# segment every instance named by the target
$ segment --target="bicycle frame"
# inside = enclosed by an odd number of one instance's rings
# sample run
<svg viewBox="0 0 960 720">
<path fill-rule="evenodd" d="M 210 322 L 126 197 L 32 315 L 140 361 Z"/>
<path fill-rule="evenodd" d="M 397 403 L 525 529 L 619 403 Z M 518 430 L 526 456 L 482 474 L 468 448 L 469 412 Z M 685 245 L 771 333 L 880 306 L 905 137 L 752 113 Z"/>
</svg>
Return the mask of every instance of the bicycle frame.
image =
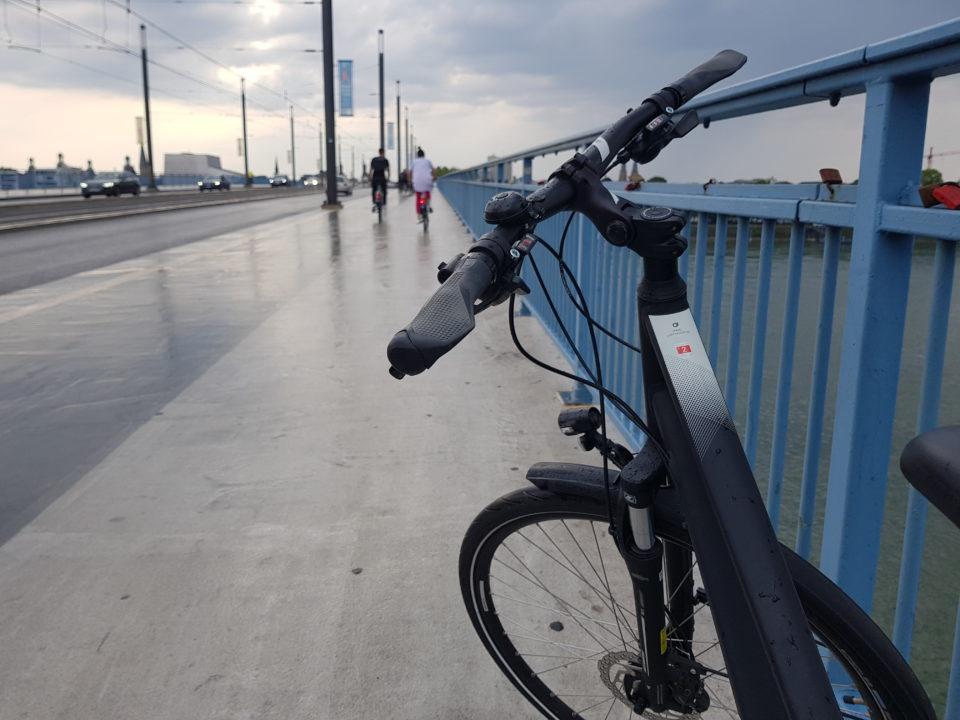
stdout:
<svg viewBox="0 0 960 720">
<path fill-rule="evenodd" d="M 744 718 L 827 718 L 840 716 L 826 672 L 816 649 L 766 510 L 687 302 L 686 286 L 678 273 L 676 260 L 644 260 L 644 274 L 637 291 L 647 423 L 668 454 L 668 476 L 678 491 L 703 578 L 710 591 L 710 601 L 724 656 L 732 678 L 750 678 L 754 689 L 734 686 L 737 704 Z M 667 551 L 669 594 L 684 568 L 671 572 L 670 565 L 679 561 Z"/>
</svg>

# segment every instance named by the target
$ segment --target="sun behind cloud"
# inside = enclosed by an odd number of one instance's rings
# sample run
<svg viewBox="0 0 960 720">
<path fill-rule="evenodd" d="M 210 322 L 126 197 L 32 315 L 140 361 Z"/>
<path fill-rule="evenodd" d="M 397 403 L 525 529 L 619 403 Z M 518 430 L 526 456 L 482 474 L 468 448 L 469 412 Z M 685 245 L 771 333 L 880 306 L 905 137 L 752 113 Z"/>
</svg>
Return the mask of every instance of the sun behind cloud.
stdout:
<svg viewBox="0 0 960 720">
<path fill-rule="evenodd" d="M 256 83 L 262 80 L 268 79 L 275 75 L 280 68 L 279 64 L 261 64 L 259 65 L 237 66 L 232 66 L 228 69 L 220 68 L 217 72 L 217 77 L 221 82 L 232 83 L 237 82 L 237 76 L 243 77 L 250 83 Z"/>
<path fill-rule="evenodd" d="M 268 23 L 275 17 L 279 15 L 281 11 L 280 5 L 274 0 L 255 0 L 255 2 L 249 11 L 251 15 L 260 15 L 263 22 Z"/>
</svg>

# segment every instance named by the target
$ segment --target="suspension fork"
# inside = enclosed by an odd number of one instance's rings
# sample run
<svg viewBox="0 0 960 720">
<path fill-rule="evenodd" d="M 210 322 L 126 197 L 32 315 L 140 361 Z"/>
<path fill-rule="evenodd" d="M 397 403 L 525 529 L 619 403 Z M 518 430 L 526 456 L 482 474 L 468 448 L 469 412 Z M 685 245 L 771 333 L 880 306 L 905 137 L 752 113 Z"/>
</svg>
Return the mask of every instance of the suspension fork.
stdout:
<svg viewBox="0 0 960 720">
<path fill-rule="evenodd" d="M 654 535 L 652 511 L 656 492 L 663 479 L 662 461 L 648 444 L 620 473 L 621 490 L 626 507 L 630 530 L 622 539 L 622 555 L 631 577 L 639 627 L 639 647 L 643 669 L 644 703 L 656 712 L 668 708 L 667 638 L 663 580 L 663 543 Z"/>
</svg>

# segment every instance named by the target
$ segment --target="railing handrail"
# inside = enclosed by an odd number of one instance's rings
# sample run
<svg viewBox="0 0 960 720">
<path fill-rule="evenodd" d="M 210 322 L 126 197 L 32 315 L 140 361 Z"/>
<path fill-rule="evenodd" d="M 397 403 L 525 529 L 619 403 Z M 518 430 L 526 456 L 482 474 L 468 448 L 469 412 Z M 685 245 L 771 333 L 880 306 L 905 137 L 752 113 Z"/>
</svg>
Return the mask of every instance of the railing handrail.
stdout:
<svg viewBox="0 0 960 720">
<path fill-rule="evenodd" d="M 866 83 L 879 77 L 891 77 L 903 74 L 913 74 L 933 78 L 960 72 L 960 18 L 886 40 L 869 44 L 828 57 L 773 73 L 707 93 L 687 104 L 684 109 L 697 109 L 705 126 L 712 121 L 831 99 L 833 103 L 841 98 L 864 92 Z M 459 171 L 457 175 L 588 145 L 605 130 L 604 126 L 478 164 Z"/>
</svg>

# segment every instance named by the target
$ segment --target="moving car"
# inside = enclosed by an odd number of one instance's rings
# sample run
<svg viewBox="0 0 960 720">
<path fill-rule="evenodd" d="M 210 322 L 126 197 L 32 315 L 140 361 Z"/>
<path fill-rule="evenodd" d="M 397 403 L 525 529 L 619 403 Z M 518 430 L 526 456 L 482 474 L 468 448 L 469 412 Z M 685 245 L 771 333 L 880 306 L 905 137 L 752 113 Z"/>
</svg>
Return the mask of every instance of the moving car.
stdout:
<svg viewBox="0 0 960 720">
<path fill-rule="evenodd" d="M 271 187 L 285 187 L 291 185 L 290 180 L 288 176 L 284 175 L 276 175 L 270 179 L 270 183 Z"/>
<path fill-rule="evenodd" d="M 306 187 L 313 186 L 317 186 L 320 184 L 317 176 L 313 175 L 306 175 L 301 178 L 301 184 Z"/>
<path fill-rule="evenodd" d="M 140 182 L 138 176 L 124 172 L 112 172 L 110 173 L 98 173 L 92 178 L 80 183 L 81 193 L 85 199 L 97 194 L 116 197 L 124 193 L 130 193 L 136 196 L 140 194 Z"/>
<path fill-rule="evenodd" d="M 225 176 L 221 175 L 222 176 L 209 176 L 204 178 L 200 181 L 198 181 L 198 188 L 201 192 L 204 190 L 218 190 L 222 191 L 231 189 L 231 185 Z"/>
<path fill-rule="evenodd" d="M 339 194 L 352 195 L 353 186 L 349 179 L 344 175 L 337 175 L 337 193 Z"/>
</svg>

